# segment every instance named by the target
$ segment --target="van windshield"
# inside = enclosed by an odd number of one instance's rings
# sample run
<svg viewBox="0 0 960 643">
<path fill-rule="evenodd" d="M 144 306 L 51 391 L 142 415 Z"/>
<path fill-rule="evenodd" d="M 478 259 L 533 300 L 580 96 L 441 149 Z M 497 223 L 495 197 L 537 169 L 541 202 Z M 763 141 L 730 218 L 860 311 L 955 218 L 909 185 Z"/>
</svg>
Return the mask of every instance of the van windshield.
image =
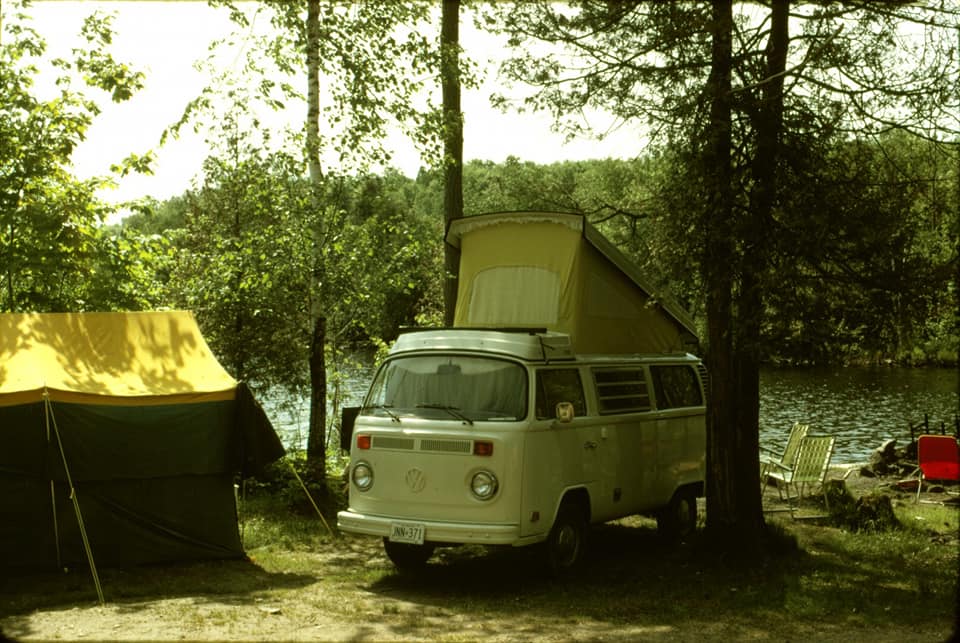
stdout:
<svg viewBox="0 0 960 643">
<path fill-rule="evenodd" d="M 497 359 L 457 355 L 397 357 L 387 362 L 377 373 L 364 405 L 364 412 L 395 418 L 416 417 L 434 419 L 459 419 L 469 423 L 475 420 L 510 421 L 523 419 L 526 415 L 527 385 L 526 369 L 516 363 Z"/>
</svg>

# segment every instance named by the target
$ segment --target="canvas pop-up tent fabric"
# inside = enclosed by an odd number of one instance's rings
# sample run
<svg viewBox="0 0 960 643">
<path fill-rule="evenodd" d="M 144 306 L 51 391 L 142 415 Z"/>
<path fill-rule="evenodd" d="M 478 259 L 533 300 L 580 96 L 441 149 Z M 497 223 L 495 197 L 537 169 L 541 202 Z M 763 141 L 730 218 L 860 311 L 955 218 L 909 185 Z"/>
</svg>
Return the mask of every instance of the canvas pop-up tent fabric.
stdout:
<svg viewBox="0 0 960 643">
<path fill-rule="evenodd" d="M 267 417 L 244 385 L 233 380 L 212 355 L 191 312 L 177 311 L 124 313 L 0 314 L 0 566 L 46 567 L 84 563 L 91 553 L 97 564 L 121 565 L 180 560 L 242 557 L 234 490 L 235 475 L 248 476 L 283 454 L 283 448 Z"/>
<path fill-rule="evenodd" d="M 658 294 L 633 263 L 580 215 L 559 213 L 517 212 L 476 215 L 452 221 L 447 234 L 447 242 L 460 250 L 459 283 L 454 325 L 464 327 L 517 327 L 540 328 L 569 334 L 575 351 L 582 353 L 635 353 L 696 352 L 698 341 L 693 321 L 685 310 L 662 294 Z"/>
</svg>

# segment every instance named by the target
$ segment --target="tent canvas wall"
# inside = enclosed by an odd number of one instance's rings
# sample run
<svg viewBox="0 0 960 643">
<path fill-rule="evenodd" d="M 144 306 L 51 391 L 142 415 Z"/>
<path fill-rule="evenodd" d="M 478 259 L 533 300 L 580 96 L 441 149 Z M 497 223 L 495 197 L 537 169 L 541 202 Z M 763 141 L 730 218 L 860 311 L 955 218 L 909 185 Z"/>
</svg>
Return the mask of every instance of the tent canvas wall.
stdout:
<svg viewBox="0 0 960 643">
<path fill-rule="evenodd" d="M 234 476 L 251 474 L 282 455 L 283 448 L 270 423 L 245 386 L 232 379 L 214 358 L 190 312 L 45 314 L 0 314 L 0 566 L 44 566 L 80 564 L 86 560 L 81 530 L 71 494 L 72 484 L 93 557 L 104 566 L 181 560 L 241 557 L 234 491 Z"/>
<path fill-rule="evenodd" d="M 556 213 L 524 212 L 477 215 L 452 221 L 446 241 L 461 250 L 459 280 L 454 326 L 466 327 L 531 327 L 569 333 L 574 349 L 581 353 L 652 353 L 696 351 L 698 341 L 692 319 L 686 311 L 666 297 L 658 295 L 636 266 L 580 215 Z"/>
</svg>

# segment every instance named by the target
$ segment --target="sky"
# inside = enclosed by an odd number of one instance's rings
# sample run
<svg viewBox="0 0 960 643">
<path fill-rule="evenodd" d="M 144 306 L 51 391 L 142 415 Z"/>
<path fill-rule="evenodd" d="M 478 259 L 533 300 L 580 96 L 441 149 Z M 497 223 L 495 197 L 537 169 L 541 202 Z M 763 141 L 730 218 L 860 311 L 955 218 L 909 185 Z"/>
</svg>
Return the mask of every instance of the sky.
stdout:
<svg viewBox="0 0 960 643">
<path fill-rule="evenodd" d="M 116 34 L 111 51 L 116 60 L 125 62 L 146 74 L 145 89 L 121 105 L 101 100 L 103 110 L 88 133 L 87 139 L 74 153 L 74 170 L 79 177 L 108 175 L 110 166 L 132 153 L 142 154 L 153 148 L 158 156 L 153 176 L 130 176 L 120 179 L 118 188 L 102 195 L 108 201 L 116 203 L 149 195 L 160 200 L 177 195 L 190 188 L 208 151 L 202 136 L 188 133 L 158 149 L 162 130 L 178 120 L 187 102 L 201 91 L 209 79 L 193 67 L 195 61 L 206 57 L 211 40 L 229 35 L 234 28 L 223 11 L 212 10 L 205 2 L 169 2 L 66 0 L 36 2 L 30 9 L 34 28 L 46 39 L 49 55 L 67 57 L 80 40 L 77 36 L 84 18 L 97 10 L 115 14 L 114 27 Z M 479 89 L 463 91 L 462 101 L 465 123 L 464 159 L 501 162 L 509 156 L 538 163 L 611 157 L 626 158 L 634 155 L 642 145 L 640 134 L 622 129 L 601 141 L 580 139 L 565 143 L 563 135 L 552 132 L 548 115 L 503 113 L 489 105 L 489 94 L 503 88 L 492 74 Z M 494 41 L 475 31 L 466 17 L 461 22 L 461 43 L 473 56 L 485 60 L 503 51 Z M 396 136 L 392 166 L 413 177 L 423 164 L 412 144 Z M 299 123 L 305 116 L 299 109 L 269 117 Z"/>
</svg>

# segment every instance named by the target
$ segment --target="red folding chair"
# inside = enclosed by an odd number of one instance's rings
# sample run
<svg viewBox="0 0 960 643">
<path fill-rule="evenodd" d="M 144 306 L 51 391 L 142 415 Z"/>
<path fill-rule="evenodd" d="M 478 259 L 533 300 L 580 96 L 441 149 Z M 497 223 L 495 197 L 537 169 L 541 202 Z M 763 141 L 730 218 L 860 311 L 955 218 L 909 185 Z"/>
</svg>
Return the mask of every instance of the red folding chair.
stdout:
<svg viewBox="0 0 960 643">
<path fill-rule="evenodd" d="M 919 480 L 917 486 L 917 501 L 925 480 L 948 481 L 960 481 L 960 446 L 954 437 L 943 435 L 921 435 L 917 442 L 917 452 L 919 475 Z"/>
</svg>

